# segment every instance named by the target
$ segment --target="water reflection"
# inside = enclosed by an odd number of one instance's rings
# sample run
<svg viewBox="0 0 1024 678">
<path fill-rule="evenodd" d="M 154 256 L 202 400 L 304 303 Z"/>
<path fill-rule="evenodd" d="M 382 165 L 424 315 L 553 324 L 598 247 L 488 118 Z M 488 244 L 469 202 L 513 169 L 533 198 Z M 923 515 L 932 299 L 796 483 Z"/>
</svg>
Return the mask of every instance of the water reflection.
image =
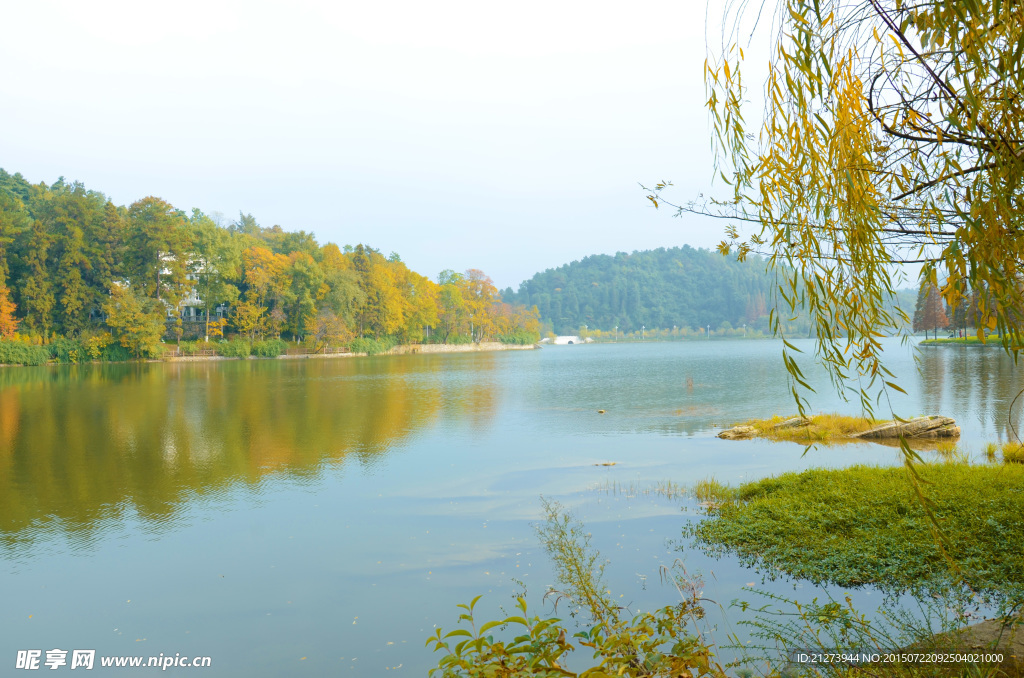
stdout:
<svg viewBox="0 0 1024 678">
<path fill-rule="evenodd" d="M 1022 409 L 1020 400 L 1010 409 L 1011 404 L 1024 387 L 1021 370 L 1013 356 L 995 347 L 978 348 L 920 347 L 917 391 L 925 413 L 950 413 L 958 418 L 964 431 L 977 431 L 988 440 L 992 439 L 1002 442 L 1015 439 L 1011 426 L 1022 435 Z"/>
<path fill-rule="evenodd" d="M 0 541 L 7 549 L 34 539 L 35 534 L 56 530 L 67 533 L 73 543 L 89 542 L 95 532 L 129 514 L 167 527 L 183 503 L 195 495 L 216 495 L 238 485 L 256 488 L 269 475 L 305 481 L 319 476 L 324 466 L 343 469 L 353 464 L 371 472 L 387 454 L 442 418 L 450 422 L 464 420 L 474 427 L 486 427 L 499 401 L 491 381 L 478 377 L 494 367 L 488 355 L 472 360 L 472 387 L 457 373 L 439 375 L 446 363 L 436 359 L 402 359 L 307 361 L 250 361 L 184 364 L 116 365 L 0 370 Z"/>
</svg>

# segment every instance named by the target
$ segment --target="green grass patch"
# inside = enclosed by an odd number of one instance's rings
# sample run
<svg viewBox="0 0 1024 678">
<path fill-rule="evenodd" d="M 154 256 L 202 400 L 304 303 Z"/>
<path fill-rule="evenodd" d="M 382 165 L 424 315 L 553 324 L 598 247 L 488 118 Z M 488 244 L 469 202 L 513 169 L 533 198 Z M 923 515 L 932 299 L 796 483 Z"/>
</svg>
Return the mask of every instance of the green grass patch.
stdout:
<svg viewBox="0 0 1024 678">
<path fill-rule="evenodd" d="M 1024 464 L 1024 446 L 1015 442 L 1007 442 L 1002 445 L 1001 452 L 1004 463 L 1011 464 Z"/>
<path fill-rule="evenodd" d="M 999 335 L 991 335 L 986 337 L 984 343 L 975 335 L 962 338 L 955 337 L 951 338 L 945 337 L 923 340 L 918 344 L 923 346 L 940 345 L 958 345 L 989 346 L 1002 347 L 1001 341 Z"/>
<path fill-rule="evenodd" d="M 759 569 L 772 578 L 784 574 L 818 584 L 835 584 L 846 588 L 872 584 L 889 593 L 938 593 L 960 587 L 933 539 L 929 521 L 904 469 L 859 466 L 838 470 L 823 469 L 787 474 L 740 486 L 734 501 L 711 506 L 709 518 L 686 528 L 686 534 L 711 553 L 735 552 L 745 565 Z M 1004 603 L 1024 596 L 1024 465 L 1012 464 L 975 466 L 959 464 L 922 464 L 918 468 L 926 495 L 934 502 L 934 512 L 949 542 L 949 555 L 959 564 L 963 581 L 991 602 Z"/>
</svg>

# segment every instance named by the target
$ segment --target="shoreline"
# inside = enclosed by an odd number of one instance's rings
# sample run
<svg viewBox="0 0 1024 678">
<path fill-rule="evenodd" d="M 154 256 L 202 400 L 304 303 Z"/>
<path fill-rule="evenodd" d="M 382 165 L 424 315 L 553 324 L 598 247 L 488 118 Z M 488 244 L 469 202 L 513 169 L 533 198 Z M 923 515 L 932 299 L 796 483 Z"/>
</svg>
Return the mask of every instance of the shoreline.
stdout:
<svg viewBox="0 0 1024 678">
<path fill-rule="evenodd" d="M 535 350 L 540 347 L 536 344 L 519 345 L 515 344 L 504 344 L 500 342 L 480 342 L 468 344 L 401 344 L 383 352 L 374 354 L 353 352 L 321 354 L 298 354 L 292 355 L 284 354 L 272 357 L 249 356 L 241 357 L 217 356 L 184 356 L 145 360 L 140 362 L 159 363 L 253 360 L 293 360 L 316 359 L 345 359 L 349 358 L 398 355 L 413 355 L 504 351 L 513 350 Z"/>
<path fill-rule="evenodd" d="M 288 360 L 349 358 L 394 355 L 413 355 L 459 353 L 488 352 L 516 350 L 539 350 L 540 344 L 504 344 L 500 342 L 479 342 L 468 344 L 401 344 L 383 352 L 374 354 L 350 352 L 343 353 L 280 355 L 272 357 L 251 356 L 239 357 L 214 355 L 210 356 L 180 356 L 152 359 L 141 359 L 125 361 L 84 361 L 77 363 L 65 363 L 49 362 L 42 365 L 25 365 L 14 363 L 0 363 L 0 368 L 33 367 L 55 366 L 65 364 L 119 364 L 142 363 L 169 363 L 256 360 Z"/>
</svg>

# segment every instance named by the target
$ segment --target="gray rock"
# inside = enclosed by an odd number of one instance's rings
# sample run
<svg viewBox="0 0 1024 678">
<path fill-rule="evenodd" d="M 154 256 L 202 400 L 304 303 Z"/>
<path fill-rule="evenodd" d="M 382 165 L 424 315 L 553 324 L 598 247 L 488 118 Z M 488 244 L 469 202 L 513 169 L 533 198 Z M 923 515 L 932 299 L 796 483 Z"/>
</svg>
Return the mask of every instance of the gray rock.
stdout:
<svg viewBox="0 0 1024 678">
<path fill-rule="evenodd" d="M 902 436 L 909 439 L 933 439 L 956 438 L 960 437 L 960 429 L 952 418 L 934 415 L 912 419 L 905 422 L 890 422 L 853 436 L 853 438 L 868 439 L 894 439 Z"/>
<path fill-rule="evenodd" d="M 751 426 L 738 426 L 722 431 L 716 436 L 723 439 L 741 439 L 750 438 L 756 436 L 757 430 Z"/>
<path fill-rule="evenodd" d="M 781 430 L 804 427 L 810 425 L 810 420 L 802 417 L 795 417 L 784 421 L 774 426 L 774 430 Z"/>
</svg>

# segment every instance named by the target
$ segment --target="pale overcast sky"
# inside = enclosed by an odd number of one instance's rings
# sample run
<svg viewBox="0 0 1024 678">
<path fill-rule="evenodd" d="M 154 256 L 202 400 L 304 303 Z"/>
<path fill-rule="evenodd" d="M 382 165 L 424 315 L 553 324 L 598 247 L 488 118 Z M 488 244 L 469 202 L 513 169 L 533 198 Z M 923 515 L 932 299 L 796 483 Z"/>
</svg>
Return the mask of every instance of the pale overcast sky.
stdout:
<svg viewBox="0 0 1024 678">
<path fill-rule="evenodd" d="M 702 70 L 705 56 L 705 2 L 696 0 L 633 2 L 372 2 L 74 1 L 35 0 L 6 4 L 0 58 L 5 65 L 0 87 L 0 166 L 35 183 L 64 176 L 107 194 L 120 205 L 154 194 L 187 211 L 194 207 L 233 219 L 243 210 L 263 225 L 313 231 L 321 242 L 366 243 L 388 253 L 396 250 L 413 269 L 434 278 L 441 269 L 482 268 L 501 288 L 517 285 L 535 272 L 592 254 L 688 244 L 710 248 L 721 239 L 720 223 L 674 219 L 650 206 L 637 182 L 674 181 L 679 199 L 694 197 L 711 185 L 711 157 Z"/>
</svg>

